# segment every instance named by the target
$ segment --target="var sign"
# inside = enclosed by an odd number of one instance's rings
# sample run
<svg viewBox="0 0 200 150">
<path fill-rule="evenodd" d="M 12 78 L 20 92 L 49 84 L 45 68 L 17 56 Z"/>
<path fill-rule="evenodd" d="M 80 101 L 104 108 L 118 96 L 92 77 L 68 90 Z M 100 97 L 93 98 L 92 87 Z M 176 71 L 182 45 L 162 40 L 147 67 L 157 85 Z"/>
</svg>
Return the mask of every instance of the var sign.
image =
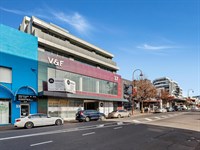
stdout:
<svg viewBox="0 0 200 150">
<path fill-rule="evenodd" d="M 61 67 L 64 62 L 63 60 L 59 60 L 55 58 L 48 57 L 48 60 L 50 64 L 55 64 L 53 65 L 60 66 Z"/>
</svg>

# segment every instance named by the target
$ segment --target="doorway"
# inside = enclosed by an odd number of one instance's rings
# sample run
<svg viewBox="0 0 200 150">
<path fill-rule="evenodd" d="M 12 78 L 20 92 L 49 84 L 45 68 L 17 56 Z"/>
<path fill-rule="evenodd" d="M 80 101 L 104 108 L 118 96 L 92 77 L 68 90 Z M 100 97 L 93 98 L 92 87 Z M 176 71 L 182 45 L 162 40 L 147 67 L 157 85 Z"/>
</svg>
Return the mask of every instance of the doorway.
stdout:
<svg viewBox="0 0 200 150">
<path fill-rule="evenodd" d="M 29 115 L 30 109 L 30 108 L 29 104 L 21 104 L 21 117 L 25 117 Z"/>
<path fill-rule="evenodd" d="M 9 124 L 10 122 L 10 116 L 11 108 L 10 110 L 11 107 L 10 102 L 7 100 L 1 100 L 0 103 L 0 124 Z"/>
<path fill-rule="evenodd" d="M 100 103 L 96 102 L 86 102 L 88 103 L 84 103 L 84 110 L 98 110 L 98 104 Z"/>
</svg>

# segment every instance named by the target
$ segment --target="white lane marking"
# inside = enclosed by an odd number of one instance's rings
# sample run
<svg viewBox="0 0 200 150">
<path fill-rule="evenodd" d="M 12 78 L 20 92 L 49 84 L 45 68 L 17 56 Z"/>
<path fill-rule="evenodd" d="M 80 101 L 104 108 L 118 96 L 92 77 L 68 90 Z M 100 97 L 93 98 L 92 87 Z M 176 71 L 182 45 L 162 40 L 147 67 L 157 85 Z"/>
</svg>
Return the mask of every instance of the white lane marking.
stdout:
<svg viewBox="0 0 200 150">
<path fill-rule="evenodd" d="M 102 125 L 98 125 L 97 127 L 104 127 L 104 124 L 100 124 Z"/>
<path fill-rule="evenodd" d="M 52 134 L 59 133 L 59 131 L 55 132 L 57 131 L 53 131 L 49 132 L 46 132 L 33 134 L 29 134 L 25 135 L 17 136 L 10 137 L 0 138 L 0 141 L 12 139 L 22 138 L 27 137 L 37 136 L 41 135 L 45 135 Z"/>
<path fill-rule="evenodd" d="M 124 123 L 122 122 L 117 122 L 117 125 L 122 125 Z"/>
<path fill-rule="evenodd" d="M 155 117 L 153 118 L 160 119 L 160 117 L 159 117 Z"/>
<path fill-rule="evenodd" d="M 140 123 L 142 121 L 135 120 L 131 120 L 136 123 Z"/>
<path fill-rule="evenodd" d="M 117 129 L 123 128 L 121 127 L 115 127 L 114 129 L 116 130 Z"/>
<path fill-rule="evenodd" d="M 52 141 L 45 141 L 47 142 L 42 142 L 29 145 L 32 146 L 30 147 L 35 146 L 45 144 L 54 142 Z"/>
<path fill-rule="evenodd" d="M 95 132 L 92 132 L 83 134 L 81 135 L 84 136 L 95 134 Z"/>
<path fill-rule="evenodd" d="M 46 135 L 55 134 L 64 133 L 77 131 L 81 131 L 88 130 L 96 129 L 98 128 L 95 124 L 95 128 L 94 126 L 90 128 L 89 127 L 88 125 L 87 128 L 78 128 L 66 129 L 58 130 L 47 132 L 36 133 L 34 134 L 23 135 L 10 137 L 0 138 L 0 141 L 15 139 L 29 137 L 37 136 Z M 120 125 L 114 124 L 114 126 L 112 122 L 112 124 L 110 123 L 106 124 L 105 123 L 103 127 L 100 128 L 109 128 L 113 127 L 118 126 Z M 124 125 L 129 125 L 127 124 L 121 124 Z M 109 126 L 104 126 L 106 125 L 107 125 Z"/>
<path fill-rule="evenodd" d="M 168 116 L 162 116 L 160 117 L 167 118 L 168 118 Z"/>
<path fill-rule="evenodd" d="M 87 130 L 95 129 L 98 127 L 95 125 L 93 126 L 86 126 L 83 128 L 79 128 L 65 129 L 52 131 L 46 132 L 37 133 L 33 134 L 24 135 L 9 137 L 0 138 L 0 141 L 15 139 L 29 137 L 38 136 L 45 135 L 56 134 L 70 132 L 76 131 L 80 131 Z M 117 126 L 119 126 L 115 124 L 114 126 L 113 123 L 105 123 L 103 128 L 109 128 Z M 136 120 L 132 120 L 133 122 L 139 124 L 143 122 Z M 182 115 L 188 113 L 186 112 L 184 113 L 174 114 L 177 115 Z M 122 124 L 123 126 L 126 125 L 130 125 L 128 124 Z M 152 122 L 156 121 L 158 120 L 152 120 Z M 162 120 L 166 118 L 160 118 Z M 23 131 L 22 129 L 21 131 Z"/>
<path fill-rule="evenodd" d="M 148 121 L 152 121 L 152 119 L 148 118 L 143 118 Z"/>
</svg>

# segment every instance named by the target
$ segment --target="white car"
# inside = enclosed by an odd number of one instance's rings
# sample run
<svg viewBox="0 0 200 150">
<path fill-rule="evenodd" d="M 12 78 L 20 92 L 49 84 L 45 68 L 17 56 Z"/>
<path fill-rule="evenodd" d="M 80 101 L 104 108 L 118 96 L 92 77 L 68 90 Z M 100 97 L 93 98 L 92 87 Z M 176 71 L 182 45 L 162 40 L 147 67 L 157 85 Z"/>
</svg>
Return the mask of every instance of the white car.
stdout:
<svg viewBox="0 0 200 150">
<path fill-rule="evenodd" d="M 154 111 L 157 113 L 161 113 L 166 112 L 168 111 L 164 108 L 158 108 Z"/>
<path fill-rule="evenodd" d="M 197 111 L 199 108 L 196 106 L 192 106 L 191 109 L 191 111 Z"/>
<path fill-rule="evenodd" d="M 61 125 L 65 122 L 64 121 L 62 118 L 58 117 L 50 117 L 45 114 L 41 114 L 39 113 L 37 114 L 31 114 L 23 118 L 19 118 L 15 120 L 14 126 L 17 127 L 24 127 L 28 129 L 36 126 L 54 125 Z"/>
</svg>

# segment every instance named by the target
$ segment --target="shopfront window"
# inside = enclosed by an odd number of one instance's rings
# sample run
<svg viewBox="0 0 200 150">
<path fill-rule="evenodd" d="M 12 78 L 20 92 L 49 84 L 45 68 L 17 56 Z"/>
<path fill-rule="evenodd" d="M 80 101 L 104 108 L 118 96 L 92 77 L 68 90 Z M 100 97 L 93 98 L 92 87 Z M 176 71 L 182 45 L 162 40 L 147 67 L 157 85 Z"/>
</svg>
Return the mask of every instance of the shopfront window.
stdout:
<svg viewBox="0 0 200 150">
<path fill-rule="evenodd" d="M 9 122 L 9 102 L 7 101 L 0 101 L 0 124 L 8 124 Z"/>
<path fill-rule="evenodd" d="M 83 101 L 79 100 L 73 100 L 57 99 L 49 99 L 48 102 L 48 114 L 53 117 L 61 117 L 65 119 L 66 120 L 75 119 L 75 115 L 77 111 L 78 108 L 83 105 Z"/>
<path fill-rule="evenodd" d="M 99 83 L 99 87 L 100 85 L 99 89 L 100 93 L 107 94 L 117 95 L 117 83 L 115 83 L 107 81 L 101 80 Z"/>
<path fill-rule="evenodd" d="M 79 91 L 90 92 L 95 93 L 106 94 L 117 95 L 118 88 L 118 84 L 117 83 L 104 80 L 97 79 L 90 77 L 77 74 L 64 71 L 60 70 L 52 69 L 53 68 L 48 68 L 48 78 L 68 79 L 74 81 L 76 84 L 76 90 Z"/>
</svg>

